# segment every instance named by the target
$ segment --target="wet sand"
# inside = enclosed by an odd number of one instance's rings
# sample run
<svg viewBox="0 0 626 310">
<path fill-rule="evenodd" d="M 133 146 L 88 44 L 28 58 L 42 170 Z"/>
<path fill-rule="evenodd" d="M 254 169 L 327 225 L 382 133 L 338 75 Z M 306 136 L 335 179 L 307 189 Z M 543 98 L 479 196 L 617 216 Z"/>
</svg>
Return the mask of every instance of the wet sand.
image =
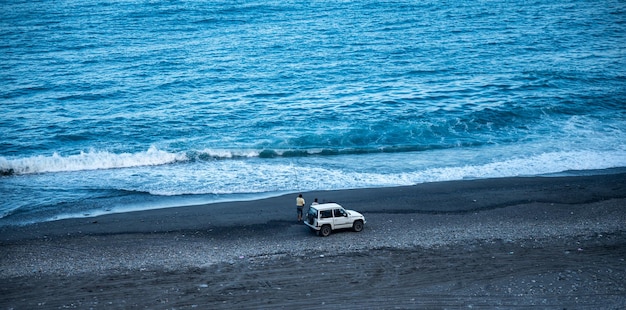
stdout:
<svg viewBox="0 0 626 310">
<path fill-rule="evenodd" d="M 368 221 L 363 232 L 341 231 L 324 238 L 311 233 L 302 223 L 296 222 L 295 195 L 252 201 L 163 209 L 48 222 L 21 227 L 0 227 L 0 309 L 113 308 L 187 309 L 252 308 L 314 308 L 325 307 L 394 309 L 401 308 L 485 308 L 618 309 L 626 307 L 626 173 L 594 176 L 511 178 L 431 183 L 405 187 L 302 193 L 309 204 L 316 197 L 323 201 L 334 201 L 364 214 Z"/>
</svg>

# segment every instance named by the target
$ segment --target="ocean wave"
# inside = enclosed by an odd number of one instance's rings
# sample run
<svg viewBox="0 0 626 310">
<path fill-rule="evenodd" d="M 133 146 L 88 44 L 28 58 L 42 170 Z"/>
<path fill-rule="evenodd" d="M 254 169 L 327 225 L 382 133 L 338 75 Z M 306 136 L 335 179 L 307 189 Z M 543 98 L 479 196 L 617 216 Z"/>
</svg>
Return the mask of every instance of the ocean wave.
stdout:
<svg viewBox="0 0 626 310">
<path fill-rule="evenodd" d="M 175 153 L 160 150 L 153 146 L 146 151 L 137 153 L 125 153 L 117 154 L 106 151 L 99 151 L 93 150 L 75 155 L 62 156 L 54 152 L 52 156 L 45 156 L 41 155 L 32 157 L 17 159 L 7 159 L 0 156 L 0 175 L 4 176 L 56 172 L 64 172 L 88 170 L 113 169 L 145 166 L 152 166 L 168 164 L 188 160 L 185 154 Z"/>
<path fill-rule="evenodd" d="M 364 148 L 324 148 L 302 149 L 264 149 L 260 150 L 246 149 L 205 149 L 200 151 L 170 152 L 151 147 L 146 151 L 135 153 L 124 153 L 118 154 L 105 151 L 98 151 L 94 150 L 74 155 L 63 156 L 55 153 L 51 156 L 37 156 L 19 159 L 8 159 L 0 156 L 0 176 L 5 176 L 45 173 L 66 172 L 128 168 L 147 166 L 157 166 L 188 162 L 199 162 L 231 160 L 243 160 L 256 158 L 263 159 L 294 159 L 310 157 L 325 157 L 382 154 L 391 154 L 433 151 L 467 147 L 471 148 L 481 146 L 474 142 L 467 141 L 464 145 L 455 144 L 445 145 L 419 145 L 387 146 Z"/>
<path fill-rule="evenodd" d="M 114 153 L 107 151 L 92 150 L 74 155 L 63 156 L 55 152 L 50 156 L 39 155 L 31 157 L 15 159 L 8 159 L 0 156 L 0 176 L 5 176 L 46 173 L 127 168 L 146 166 L 156 166 L 184 162 L 223 160 L 236 160 L 252 158 L 268 159 L 273 158 L 294 158 L 314 156 L 330 156 L 387 153 L 398 153 L 442 149 L 454 147 L 459 145 L 439 146 L 405 145 L 407 146 L 386 146 L 366 148 L 343 148 L 283 149 L 205 149 L 200 151 L 172 152 L 159 149 L 153 146 L 146 151 L 134 153 Z"/>
<path fill-rule="evenodd" d="M 0 156 L 0 176 L 6 176 L 45 173 L 111 169 L 128 168 L 146 166 L 156 166 L 188 161 L 236 159 L 259 157 L 263 158 L 301 156 L 311 155 L 317 152 L 308 151 L 240 150 L 210 150 L 183 152 L 174 153 L 151 147 L 146 151 L 135 153 L 124 153 L 118 154 L 106 151 L 93 150 L 73 155 L 64 156 L 55 152 L 50 156 L 39 155 L 31 157 L 15 159 L 8 159 Z"/>
<path fill-rule="evenodd" d="M 293 158 L 315 156 L 331 156 L 372 154 L 387 153 L 399 153 L 424 151 L 445 149 L 462 146 L 478 146 L 477 143 L 468 143 L 461 145 L 457 143 L 448 145 L 395 145 L 383 146 L 352 148 L 345 147 L 341 148 L 320 148 L 298 149 L 271 149 L 249 150 L 226 150 L 206 149 L 202 151 L 188 153 L 189 160 L 213 160 L 234 159 L 257 158 L 269 159 L 270 158 Z"/>
</svg>

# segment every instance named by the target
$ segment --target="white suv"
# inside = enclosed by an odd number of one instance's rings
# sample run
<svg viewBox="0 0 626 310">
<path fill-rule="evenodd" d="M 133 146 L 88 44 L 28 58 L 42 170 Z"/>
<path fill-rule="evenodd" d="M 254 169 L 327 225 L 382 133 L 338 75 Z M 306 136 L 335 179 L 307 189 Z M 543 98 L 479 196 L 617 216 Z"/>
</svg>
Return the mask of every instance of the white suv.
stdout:
<svg viewBox="0 0 626 310">
<path fill-rule="evenodd" d="M 325 204 L 312 205 L 309 209 L 307 216 L 305 219 L 305 224 L 310 227 L 311 230 L 324 237 L 328 236 L 333 230 L 350 228 L 359 233 L 363 228 L 366 222 L 364 216 L 358 212 L 351 210 L 345 210 L 343 207 L 336 203 L 323 203 Z"/>
</svg>

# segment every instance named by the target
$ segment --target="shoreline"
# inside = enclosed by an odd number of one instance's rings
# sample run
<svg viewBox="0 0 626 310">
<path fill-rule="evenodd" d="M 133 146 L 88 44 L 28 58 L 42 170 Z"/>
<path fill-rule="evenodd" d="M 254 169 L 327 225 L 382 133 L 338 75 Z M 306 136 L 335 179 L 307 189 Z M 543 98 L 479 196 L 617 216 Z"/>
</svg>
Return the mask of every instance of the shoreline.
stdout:
<svg viewBox="0 0 626 310">
<path fill-rule="evenodd" d="M 447 214 L 476 212 L 534 202 L 576 204 L 596 202 L 609 199 L 626 199 L 626 172 L 609 173 L 574 176 L 550 176 L 512 177 L 434 182 L 405 186 L 302 192 L 306 200 L 305 211 L 315 197 L 321 202 L 337 202 L 347 209 L 353 209 L 363 213 L 402 213 Z M 276 221 L 292 222 L 295 217 L 295 199 L 296 193 L 254 200 L 233 201 L 105 214 L 91 217 L 75 217 L 15 226 L 0 226 L 0 242 L 69 234 L 110 233 L 149 233 L 201 229 L 217 227 L 256 225 Z M 169 217 L 175 217 L 174 221 L 162 221 Z"/>
<path fill-rule="evenodd" d="M 339 231 L 325 238 L 314 235 L 301 223 L 296 223 L 295 194 L 259 200 L 152 210 L 64 220 L 0 229 L 0 277 L 6 285 L 0 287 L 0 307 L 22 309 L 44 304 L 48 307 L 61 307 L 73 304 L 88 308 L 166 307 L 170 308 L 289 307 L 315 308 L 321 305 L 351 307 L 368 305 L 383 308 L 433 307 L 438 308 L 474 305 L 492 308 L 523 306 L 617 308 L 626 304 L 626 173 L 571 177 L 524 177 L 440 182 L 401 187 L 303 193 L 308 206 L 316 196 L 320 201 L 334 201 L 364 214 L 368 221 L 363 232 Z M 333 300 L 320 299 L 324 286 L 343 292 Z M 339 298 L 344 293 L 360 298 L 350 301 Z"/>
<path fill-rule="evenodd" d="M 104 211 L 88 211 L 80 214 L 76 213 L 60 214 L 53 218 L 44 219 L 15 223 L 8 223 L 0 224 L 0 235 L 4 228 L 21 227 L 51 222 L 82 219 L 89 219 L 112 215 L 141 212 L 148 212 L 163 209 L 173 209 L 191 207 L 205 207 L 226 204 L 230 204 L 235 205 L 241 203 L 270 200 L 285 197 L 287 201 L 292 196 L 303 193 L 310 197 L 315 193 L 319 193 L 319 197 L 327 193 L 335 193 L 347 191 L 365 191 L 385 189 L 408 188 L 416 186 L 424 186 L 432 184 L 449 183 L 488 180 L 522 179 L 533 178 L 555 178 L 570 177 L 593 176 L 614 175 L 626 173 L 626 167 L 612 167 L 614 168 L 583 170 L 571 170 L 554 173 L 535 175 L 507 177 L 485 178 L 471 178 L 459 180 L 437 181 L 420 183 L 411 185 L 405 185 L 382 187 L 370 187 L 347 189 L 326 190 L 295 192 L 282 192 L 274 194 L 265 193 L 256 195 L 250 193 L 250 197 L 243 199 L 236 199 L 222 198 L 215 201 L 211 201 L 204 203 L 191 203 L 188 199 L 183 199 L 177 202 L 169 197 L 167 203 L 156 201 L 153 203 L 158 207 L 146 208 L 137 207 L 131 208 L 118 207 Z"/>
</svg>

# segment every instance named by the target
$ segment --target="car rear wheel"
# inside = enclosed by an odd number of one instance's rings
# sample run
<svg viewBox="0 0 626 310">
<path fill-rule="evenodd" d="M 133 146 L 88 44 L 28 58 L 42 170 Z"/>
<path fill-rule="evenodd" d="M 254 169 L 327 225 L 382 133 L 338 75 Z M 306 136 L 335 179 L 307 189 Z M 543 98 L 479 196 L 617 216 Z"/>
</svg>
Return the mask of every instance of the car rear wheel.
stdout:
<svg viewBox="0 0 626 310">
<path fill-rule="evenodd" d="M 320 231 L 320 235 L 324 237 L 325 237 L 331 234 L 332 229 L 331 229 L 330 225 L 325 225 L 321 227 Z"/>
<path fill-rule="evenodd" d="M 363 230 L 363 226 L 364 226 L 362 221 L 358 220 L 353 223 L 353 229 L 355 232 L 359 232 Z"/>
</svg>

